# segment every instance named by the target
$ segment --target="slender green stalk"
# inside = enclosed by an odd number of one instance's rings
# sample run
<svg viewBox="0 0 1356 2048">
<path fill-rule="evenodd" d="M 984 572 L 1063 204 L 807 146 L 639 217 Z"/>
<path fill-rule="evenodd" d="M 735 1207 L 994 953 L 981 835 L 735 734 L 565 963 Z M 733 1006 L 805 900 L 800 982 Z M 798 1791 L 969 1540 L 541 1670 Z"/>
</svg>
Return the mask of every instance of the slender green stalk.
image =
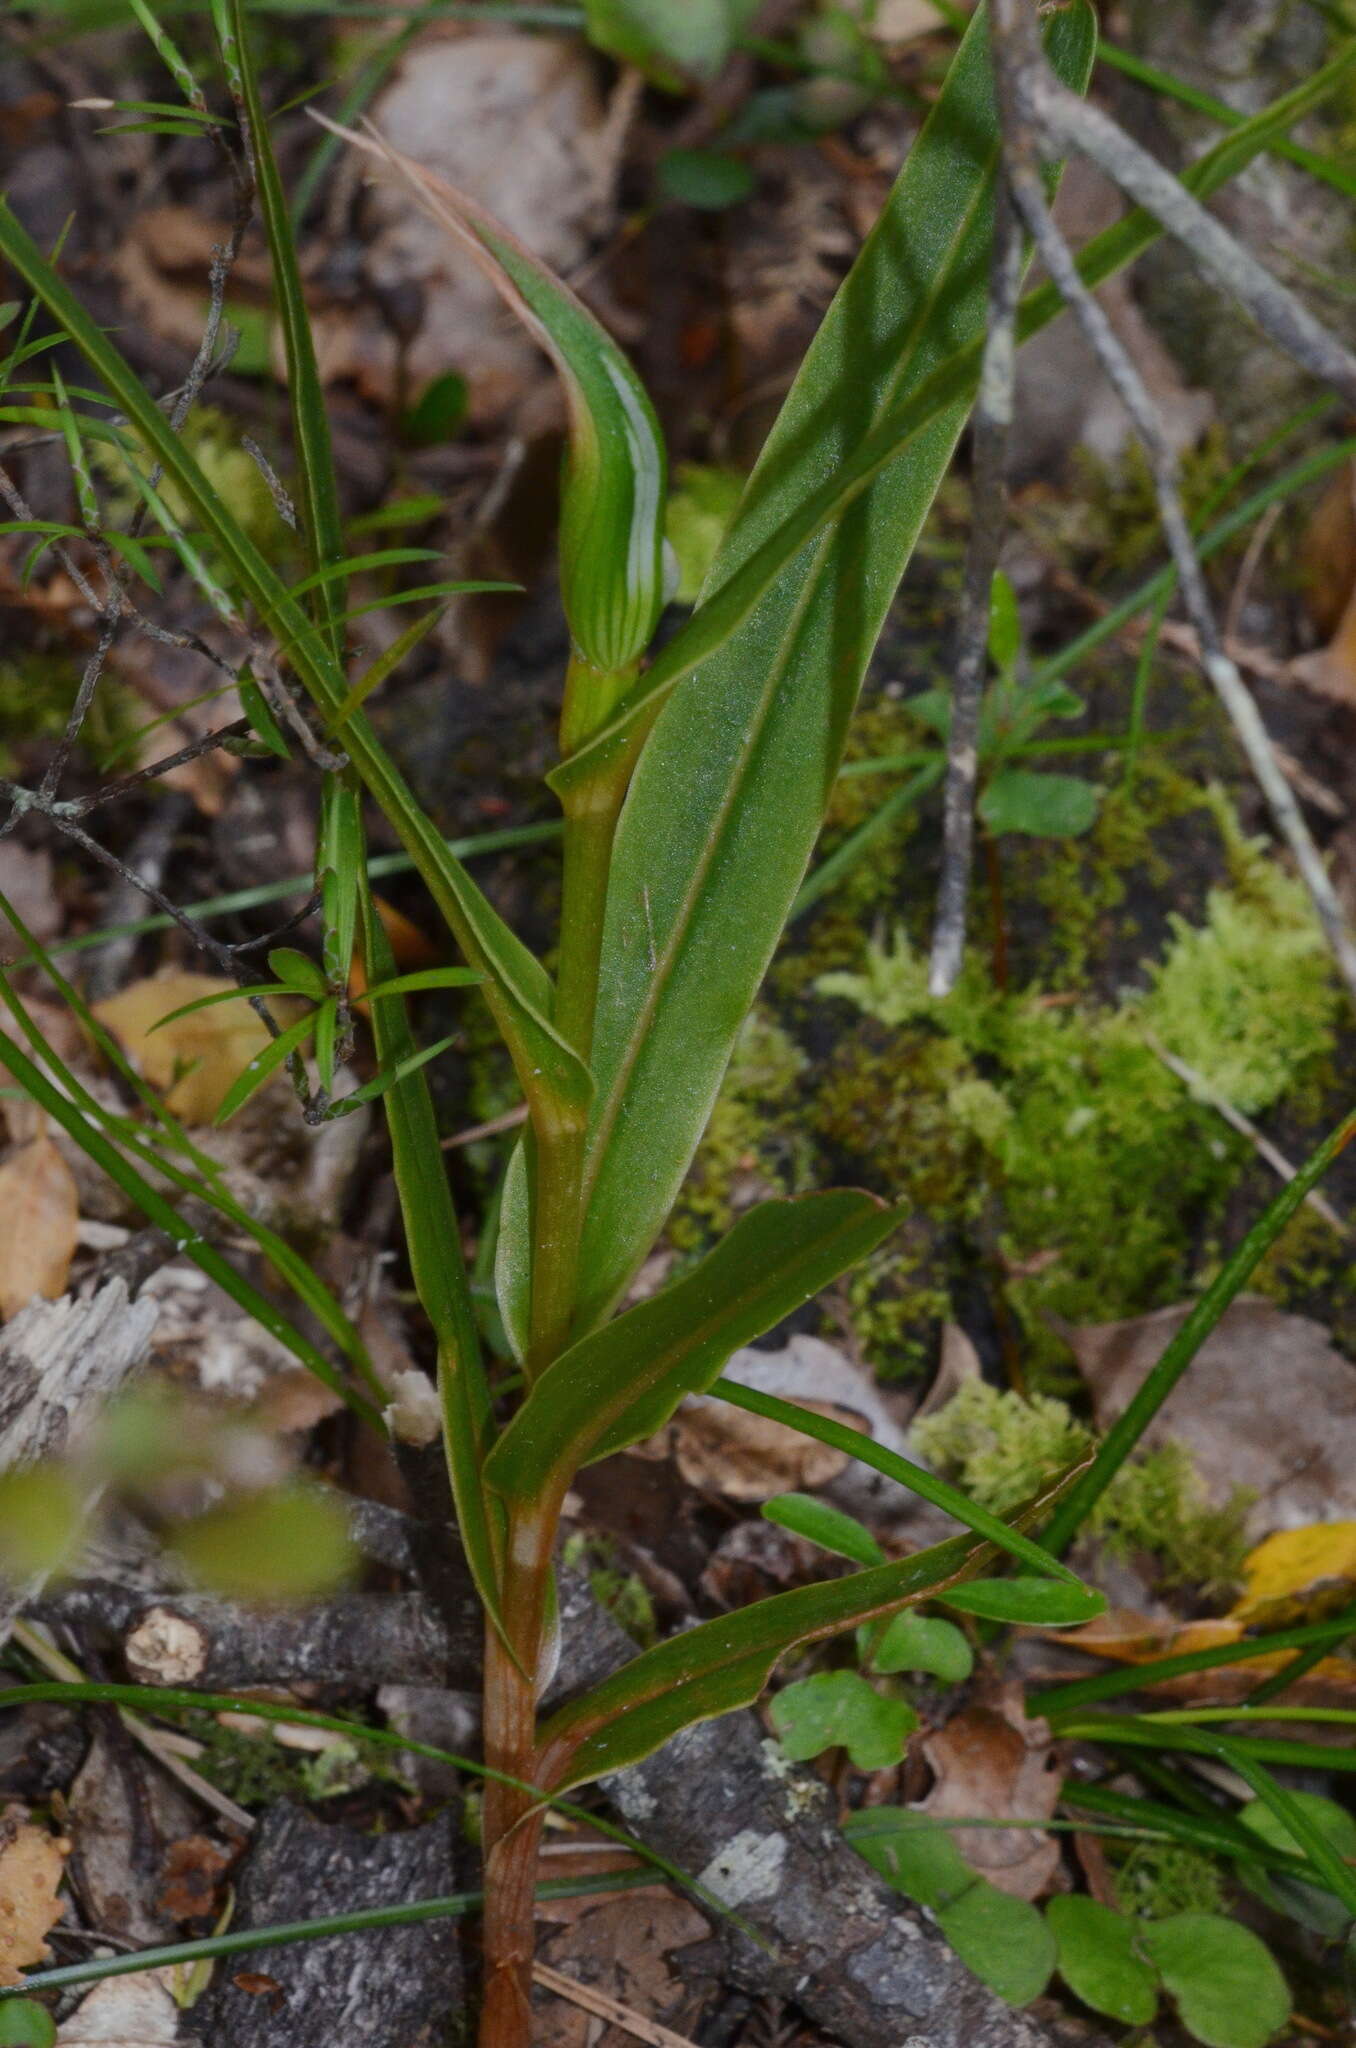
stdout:
<svg viewBox="0 0 1356 2048">
<path fill-rule="evenodd" d="M 442 1918 L 459 1918 L 479 1910 L 484 1905 L 485 1892 L 475 1890 L 410 1902 L 361 1909 L 302 1921 L 271 1924 L 29 1972 L 18 1985 L 0 1987 L 0 2010 L 6 2000 L 132 1975 L 348 1934 L 423 1923 Z M 545 1881 L 536 1887 L 535 1899 L 542 1900 L 619 1892 L 655 1884 L 654 1872 L 644 1869 Z"/>
</svg>

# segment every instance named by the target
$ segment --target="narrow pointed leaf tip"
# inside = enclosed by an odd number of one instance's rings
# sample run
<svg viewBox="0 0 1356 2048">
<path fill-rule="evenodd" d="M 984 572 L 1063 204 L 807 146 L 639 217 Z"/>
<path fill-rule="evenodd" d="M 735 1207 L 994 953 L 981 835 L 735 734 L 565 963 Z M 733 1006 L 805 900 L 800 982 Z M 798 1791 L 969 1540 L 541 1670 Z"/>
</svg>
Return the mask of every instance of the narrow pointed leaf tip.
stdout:
<svg viewBox="0 0 1356 2048">
<path fill-rule="evenodd" d="M 650 642 L 664 599 L 663 520 L 666 495 L 666 457 L 661 430 L 646 391 L 622 352 L 584 304 L 515 237 L 472 199 L 390 145 L 370 127 L 361 134 L 315 114 L 314 119 L 394 172 L 424 211 L 446 228 L 475 261 L 556 365 L 569 407 L 569 437 L 562 488 L 560 548 L 562 598 L 576 652 L 585 664 L 610 676 L 632 668 Z"/>
</svg>

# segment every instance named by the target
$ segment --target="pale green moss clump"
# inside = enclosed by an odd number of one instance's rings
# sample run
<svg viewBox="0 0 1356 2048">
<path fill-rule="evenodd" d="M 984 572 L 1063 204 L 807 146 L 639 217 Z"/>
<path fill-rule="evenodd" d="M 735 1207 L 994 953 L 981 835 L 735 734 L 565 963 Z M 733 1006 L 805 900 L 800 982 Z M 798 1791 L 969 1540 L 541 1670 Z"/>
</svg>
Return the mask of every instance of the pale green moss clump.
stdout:
<svg viewBox="0 0 1356 2048">
<path fill-rule="evenodd" d="M 1171 1442 L 1137 1455 L 1120 1470 L 1091 1515 L 1087 1528 L 1113 1556 L 1128 1558 L 1142 1552 L 1155 1560 L 1157 1583 L 1163 1587 L 1191 1587 L 1208 1596 L 1224 1597 L 1240 1579 L 1247 1547 L 1246 1518 L 1254 1496 L 1238 1488 L 1218 1508 L 1208 1500 L 1187 1450 Z M 915 1424 L 911 1436 L 916 1449 L 979 1504 L 998 1514 L 1008 1514 L 1090 1449 L 1095 1437 L 1062 1400 L 1043 1395 L 1024 1396 L 975 1380 L 967 1383 L 936 1415 Z"/>
<path fill-rule="evenodd" d="M 1144 1006 L 1144 1016 L 1172 1052 L 1199 1072 L 1215 1091 L 1247 1115 L 1259 1112 L 1281 1099 L 1304 1064 L 1331 1051 L 1340 1000 L 1324 944 L 1303 886 L 1267 861 L 1255 860 L 1239 888 L 1209 892 L 1204 926 L 1193 928 L 1180 918 L 1173 918 L 1174 939 Z"/>
<path fill-rule="evenodd" d="M 1113 1878 L 1118 1905 L 1125 1914 L 1155 1921 L 1183 1912 L 1219 1913 L 1227 1903 L 1224 1883 L 1217 1865 L 1206 1854 L 1187 1846 L 1164 1841 L 1138 1844 Z"/>
</svg>

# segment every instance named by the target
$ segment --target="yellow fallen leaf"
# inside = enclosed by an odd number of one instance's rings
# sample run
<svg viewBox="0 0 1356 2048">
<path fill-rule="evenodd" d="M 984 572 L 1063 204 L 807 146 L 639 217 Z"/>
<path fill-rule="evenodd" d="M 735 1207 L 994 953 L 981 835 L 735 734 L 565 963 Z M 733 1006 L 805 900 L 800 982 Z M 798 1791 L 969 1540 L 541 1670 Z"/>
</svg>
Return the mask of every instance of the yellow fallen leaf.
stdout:
<svg viewBox="0 0 1356 2048">
<path fill-rule="evenodd" d="M 8 1320 L 37 1295 L 54 1300 L 64 1293 L 75 1249 L 78 1220 L 78 1193 L 72 1173 L 51 1139 L 43 1135 L 17 1148 L 0 1167 L 0 1320 Z"/>
<path fill-rule="evenodd" d="M 1244 1626 L 1234 1617 L 1201 1620 L 1181 1625 L 1156 1621 L 1132 1610 L 1114 1608 L 1076 1630 L 1043 1631 L 1047 1639 L 1112 1661 L 1132 1664 L 1149 1663 L 1162 1658 L 1230 1645 L 1241 1638 Z"/>
<path fill-rule="evenodd" d="M 161 1019 L 186 1004 L 229 989 L 233 984 L 222 978 L 173 969 L 136 982 L 94 1006 L 96 1016 L 113 1033 L 125 1054 L 151 1086 L 163 1095 L 170 1111 L 188 1125 L 209 1124 L 239 1073 L 270 1043 L 267 1028 L 245 1000 L 224 1002 L 182 1018 L 160 1030 L 153 1029 Z M 273 1009 L 280 1022 L 287 1023 L 296 1010 L 281 1004 Z"/>
<path fill-rule="evenodd" d="M 1323 1613 L 1348 1601 L 1356 1584 L 1356 1521 L 1347 1520 L 1310 1524 L 1272 1534 L 1252 1551 L 1244 1563 L 1246 1590 L 1234 1608 L 1232 1618 L 1248 1628 L 1264 1622 L 1271 1628 Z"/>
<path fill-rule="evenodd" d="M 0 1985 L 20 1984 L 24 1967 L 47 1960 L 50 1954 L 43 1937 L 62 1914 L 64 1904 L 56 1896 L 70 1844 L 27 1822 L 10 1823 L 7 1838 L 0 1836 Z"/>
</svg>

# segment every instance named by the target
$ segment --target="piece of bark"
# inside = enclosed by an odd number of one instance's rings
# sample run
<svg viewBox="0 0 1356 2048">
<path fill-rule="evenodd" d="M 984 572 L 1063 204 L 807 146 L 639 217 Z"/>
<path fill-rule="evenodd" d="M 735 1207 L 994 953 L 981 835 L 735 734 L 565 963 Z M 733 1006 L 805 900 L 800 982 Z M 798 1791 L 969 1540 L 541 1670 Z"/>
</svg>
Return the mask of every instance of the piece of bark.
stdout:
<svg viewBox="0 0 1356 2048">
<path fill-rule="evenodd" d="M 212 2048 L 332 2048 L 339 2042 L 364 2048 L 419 2048 L 448 2038 L 448 2021 L 460 2008 L 463 1990 L 456 1923 L 445 1919 L 248 1952 L 218 1966 L 210 1989 L 191 2014 L 192 2032 Z M 450 1816 L 406 1832 L 375 1836 L 317 1822 L 299 1808 L 280 1803 L 264 1816 L 242 1871 L 233 1926 L 242 1929 L 445 1895 L 455 1889 Z"/>
<path fill-rule="evenodd" d="M 115 1279 L 81 1302 L 68 1295 L 54 1302 L 35 1302 L 18 1313 L 0 1335 L 0 1471 L 66 1453 L 75 1445 L 144 1356 L 157 1317 L 153 1302 L 130 1302 L 125 1284 Z M 15 1615 L 40 1588 L 40 1579 L 19 1587 L 0 1582 L 0 1643 L 6 1640 Z"/>
<path fill-rule="evenodd" d="M 741 1988 L 778 1995 L 797 2005 L 819 2026 L 853 2048 L 908 2048 L 919 2037 L 931 2048 L 1048 2048 L 1053 2038 L 1078 2039 L 1092 2046 L 1099 2038 L 1075 2021 L 1052 2025 L 1004 2004 L 971 1974 L 916 1910 L 879 1881 L 842 1838 L 827 1789 L 816 1777 L 788 1765 L 753 1713 L 744 1711 L 688 1729 L 654 1756 L 604 1782 L 604 1789 L 633 1834 L 699 1879 L 770 1944 L 770 1954 L 722 1921 L 720 1931 L 732 1978 Z"/>
</svg>

